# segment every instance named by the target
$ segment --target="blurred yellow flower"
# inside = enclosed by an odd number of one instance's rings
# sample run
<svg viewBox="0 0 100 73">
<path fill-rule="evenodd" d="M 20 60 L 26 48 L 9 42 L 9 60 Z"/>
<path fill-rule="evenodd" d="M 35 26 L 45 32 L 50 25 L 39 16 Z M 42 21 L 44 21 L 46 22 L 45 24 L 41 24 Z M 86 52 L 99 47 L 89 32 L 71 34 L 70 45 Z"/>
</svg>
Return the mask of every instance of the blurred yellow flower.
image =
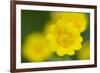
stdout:
<svg viewBox="0 0 100 73">
<path fill-rule="evenodd" d="M 26 40 L 23 46 L 23 50 L 22 53 L 23 51 L 23 56 L 27 59 L 32 62 L 34 61 L 38 62 L 36 61 L 43 61 L 48 59 L 48 57 L 50 57 L 52 53 L 50 49 L 48 47 L 48 43 L 46 39 L 44 38 L 45 37 L 40 34 L 30 34 L 26 39 Z"/>
<path fill-rule="evenodd" d="M 87 21 L 86 14 L 85 13 L 71 12 L 55 12 L 53 13 L 52 14 L 52 18 L 51 23 L 56 24 L 59 20 L 64 24 L 68 24 L 69 22 L 71 26 L 72 25 L 76 28 L 79 30 L 77 31 L 84 32 L 87 26 Z"/>
<path fill-rule="evenodd" d="M 90 58 L 90 43 L 91 42 L 87 41 L 86 42 L 85 41 L 81 50 L 77 52 L 77 58 L 80 60 L 86 60 Z"/>
<path fill-rule="evenodd" d="M 50 43 L 49 42 L 49 46 L 53 49 L 51 50 L 56 51 L 57 55 L 62 56 L 66 54 L 69 55 L 74 55 L 75 54 L 75 50 L 79 50 L 81 47 L 82 37 L 80 35 L 79 31 L 74 28 L 74 27 L 69 24 L 71 23 L 63 25 L 62 23 L 64 22 L 61 23 L 58 23 L 54 25 L 55 24 L 53 24 L 49 26 L 48 25 L 48 29 L 47 38 Z"/>
</svg>

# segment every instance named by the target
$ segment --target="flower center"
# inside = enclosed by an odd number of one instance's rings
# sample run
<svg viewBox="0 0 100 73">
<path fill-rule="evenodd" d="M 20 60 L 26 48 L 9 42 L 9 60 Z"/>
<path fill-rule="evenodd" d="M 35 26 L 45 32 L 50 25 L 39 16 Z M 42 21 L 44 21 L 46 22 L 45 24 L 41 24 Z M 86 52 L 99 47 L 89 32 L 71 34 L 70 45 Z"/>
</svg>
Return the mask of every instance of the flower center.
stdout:
<svg viewBox="0 0 100 73">
<path fill-rule="evenodd" d="M 67 48 L 73 44 L 74 42 L 73 37 L 71 32 L 65 32 L 67 33 L 63 32 L 62 33 L 61 35 L 61 31 L 59 35 L 59 32 L 56 40 L 57 42 L 57 43 L 63 47 Z"/>
</svg>

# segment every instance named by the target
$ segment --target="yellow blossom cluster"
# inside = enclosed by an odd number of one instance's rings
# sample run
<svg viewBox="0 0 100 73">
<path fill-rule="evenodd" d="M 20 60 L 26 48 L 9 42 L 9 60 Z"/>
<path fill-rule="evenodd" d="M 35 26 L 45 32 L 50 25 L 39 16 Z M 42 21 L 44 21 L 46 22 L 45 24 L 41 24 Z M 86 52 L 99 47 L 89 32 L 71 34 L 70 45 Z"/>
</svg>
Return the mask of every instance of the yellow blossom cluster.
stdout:
<svg viewBox="0 0 100 73">
<path fill-rule="evenodd" d="M 83 40 L 81 36 L 81 33 L 85 31 L 87 26 L 87 22 L 86 15 L 83 13 L 67 12 L 56 12 L 52 14 L 52 19 L 48 26 L 46 28 L 46 37 L 48 40 L 50 44 L 48 45 L 53 49 L 51 50 L 55 51 L 58 56 L 62 56 L 66 54 L 69 55 L 73 55 L 75 54 L 75 50 L 80 50 L 82 46 L 82 42 Z"/>
</svg>

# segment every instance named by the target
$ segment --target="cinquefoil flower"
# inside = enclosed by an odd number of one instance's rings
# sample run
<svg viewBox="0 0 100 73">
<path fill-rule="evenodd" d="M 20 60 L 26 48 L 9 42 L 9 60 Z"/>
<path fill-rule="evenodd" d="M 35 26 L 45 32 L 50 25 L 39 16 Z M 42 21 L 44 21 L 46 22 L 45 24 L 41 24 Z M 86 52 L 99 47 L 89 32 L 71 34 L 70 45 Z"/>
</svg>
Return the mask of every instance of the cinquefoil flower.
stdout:
<svg viewBox="0 0 100 73">
<path fill-rule="evenodd" d="M 51 49 L 48 48 L 48 43 L 46 39 L 44 38 L 45 37 L 39 34 L 30 34 L 26 39 L 26 40 L 23 46 L 23 50 L 22 53 L 23 51 L 23 56 L 28 60 L 32 62 L 37 61 L 35 62 L 39 61 L 43 61 L 48 59 L 51 55 L 52 54 Z"/>
<path fill-rule="evenodd" d="M 62 20 L 62 24 L 60 20 L 59 20 L 60 21 L 55 24 L 53 24 L 49 26 L 48 27 L 47 39 L 48 39 L 50 45 L 49 45 L 52 49 L 54 51 L 58 54 L 56 55 L 62 56 L 66 54 L 69 55 L 74 55 L 75 54 L 75 50 L 79 50 L 81 48 L 82 38 L 80 35 L 79 31 L 76 29 L 71 25 L 69 24 L 71 23 L 65 24 L 64 25 Z"/>
<path fill-rule="evenodd" d="M 74 27 L 78 29 L 78 31 L 83 32 L 86 30 L 87 25 L 87 21 L 86 14 L 85 13 L 71 12 L 54 12 L 52 15 L 52 21 L 50 21 L 54 24 L 60 20 L 65 24 L 69 23 L 73 25 Z"/>
</svg>

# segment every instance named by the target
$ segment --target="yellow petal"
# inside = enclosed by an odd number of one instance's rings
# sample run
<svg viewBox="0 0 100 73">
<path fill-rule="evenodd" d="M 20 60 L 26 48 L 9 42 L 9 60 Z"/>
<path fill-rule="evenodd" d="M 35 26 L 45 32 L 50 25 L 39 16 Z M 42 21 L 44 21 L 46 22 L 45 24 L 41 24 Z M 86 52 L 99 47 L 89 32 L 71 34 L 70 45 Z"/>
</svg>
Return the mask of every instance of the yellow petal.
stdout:
<svg viewBox="0 0 100 73">
<path fill-rule="evenodd" d="M 69 47 L 69 50 L 66 51 L 66 54 L 70 55 L 74 55 L 75 53 L 75 51 L 70 49 Z"/>
<path fill-rule="evenodd" d="M 65 48 L 58 48 L 56 53 L 57 53 L 58 56 L 62 56 L 66 54 L 66 52 Z"/>
</svg>

